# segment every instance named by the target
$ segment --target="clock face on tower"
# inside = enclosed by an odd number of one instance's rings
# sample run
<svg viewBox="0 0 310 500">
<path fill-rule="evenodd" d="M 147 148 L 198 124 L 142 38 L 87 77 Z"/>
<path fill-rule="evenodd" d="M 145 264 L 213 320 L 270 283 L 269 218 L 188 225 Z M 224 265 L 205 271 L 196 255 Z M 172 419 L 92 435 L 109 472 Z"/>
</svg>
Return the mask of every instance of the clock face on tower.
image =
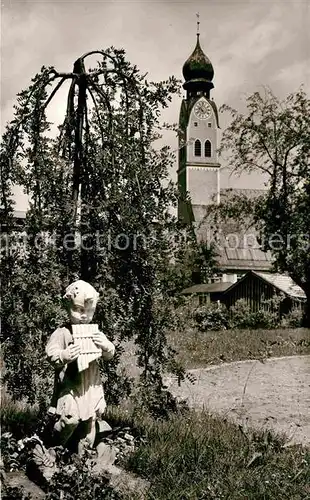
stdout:
<svg viewBox="0 0 310 500">
<path fill-rule="evenodd" d="M 210 117 L 212 112 L 211 107 L 205 100 L 201 100 L 197 102 L 194 107 L 194 112 L 197 118 L 203 120 L 204 120 Z"/>
</svg>

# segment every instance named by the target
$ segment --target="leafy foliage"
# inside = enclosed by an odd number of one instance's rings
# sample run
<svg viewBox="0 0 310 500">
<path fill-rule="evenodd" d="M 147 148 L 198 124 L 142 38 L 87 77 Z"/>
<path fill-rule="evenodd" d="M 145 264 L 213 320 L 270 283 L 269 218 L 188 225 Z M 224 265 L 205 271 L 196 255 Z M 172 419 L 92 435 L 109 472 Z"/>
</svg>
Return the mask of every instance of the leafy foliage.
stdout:
<svg viewBox="0 0 310 500">
<path fill-rule="evenodd" d="M 54 474 L 49 483 L 41 478 L 40 485 L 46 492 L 46 499 L 91 499 L 96 498 L 103 499 L 116 500 L 122 498 L 109 484 L 109 474 L 95 475 L 92 470 L 93 464 L 87 455 L 80 457 L 76 455 L 69 456 L 67 452 L 59 447 L 57 450 L 57 462 L 58 470 Z M 10 471 L 24 470 L 30 473 L 29 464 L 32 454 L 31 450 L 36 440 L 37 436 L 31 438 L 27 437 L 18 441 L 18 443 L 11 433 L 4 433 L 1 438 L 1 445 L 3 452 L 3 461 L 6 471 Z M 16 498 L 25 499 L 29 497 L 19 488 L 12 488 L 4 483 L 4 494 L 3 498 L 13 498 L 13 493 L 16 493 Z M 40 480 L 37 474 L 35 477 L 37 482 Z"/>
<path fill-rule="evenodd" d="M 300 326 L 301 310 L 297 310 L 281 317 L 280 312 L 280 305 L 282 298 L 281 296 L 275 296 L 270 299 L 263 300 L 261 306 L 258 310 L 254 311 L 245 299 L 238 299 L 234 305 L 227 309 L 225 305 L 212 302 L 203 306 L 198 307 L 192 311 L 192 316 L 195 324 L 200 331 L 235 329 L 260 329 L 258 328 L 272 329 L 282 327 L 295 327 Z"/>
<path fill-rule="evenodd" d="M 48 486 L 48 491 L 46 495 L 46 500 L 53 500 L 60 499 L 69 500 L 73 499 L 82 500 L 90 500 L 94 498 L 102 500 L 121 500 L 122 496 L 117 493 L 109 484 L 109 474 L 94 475 L 92 471 L 92 465 L 89 461 L 86 456 L 81 458 L 77 456 L 73 456 L 69 460 L 65 460 L 59 464 L 59 471 L 54 474 Z"/>
<path fill-rule="evenodd" d="M 249 200 L 244 197 L 234 196 L 220 207 L 220 216 L 232 218 L 248 217 L 261 235 L 261 243 L 263 250 L 270 250 L 275 258 L 275 268 L 281 272 L 287 272 L 298 285 L 305 291 L 307 298 L 307 307 L 305 320 L 309 325 L 310 317 L 310 260 L 309 256 L 310 198 L 310 177 L 309 173 L 310 145 L 310 100 L 302 88 L 281 101 L 267 88 L 263 95 L 257 92 L 247 98 L 247 114 L 242 114 L 227 106 L 223 106 L 222 111 L 228 111 L 232 117 L 231 125 L 224 131 L 221 147 L 221 154 L 229 153 L 228 160 L 231 167 L 237 172 L 257 170 L 267 175 L 268 187 L 267 191 L 255 200 Z"/>
<path fill-rule="evenodd" d="M 175 259 L 165 271 L 163 278 L 166 282 L 167 289 L 170 295 L 175 296 L 186 288 L 192 285 L 205 282 L 216 273 L 217 268 L 215 248 L 207 243 L 197 241 L 196 236 L 190 231 L 183 236 L 183 241 L 177 247 Z M 186 236 L 188 237 L 188 241 L 184 241 Z"/>
<path fill-rule="evenodd" d="M 27 495 L 22 487 L 14 487 L 6 486 L 3 488 L 2 495 L 2 499 L 5 500 L 10 500 L 14 498 L 14 499 L 19 500 L 31 500 L 32 496 L 29 492 Z"/>
<path fill-rule="evenodd" d="M 5 365 L 5 379 L 14 398 L 24 397 L 31 402 L 38 402 L 44 407 L 51 385 L 50 371 L 45 361 L 44 348 L 48 335 L 66 319 L 61 300 L 64 287 L 78 277 L 90 282 L 102 296 L 95 316 L 100 328 L 119 347 L 124 339 L 135 338 L 139 365 L 142 369 L 142 379 L 146 385 L 154 385 L 161 394 L 162 374 L 174 355 L 167 347 L 166 332 L 172 321 L 170 304 L 172 300 L 167 292 L 163 276 L 177 249 L 169 244 L 180 229 L 170 211 L 170 207 L 177 204 L 177 191 L 167 176 L 174 157 L 168 146 L 157 147 L 155 142 L 160 136 L 160 112 L 178 90 L 178 82 L 172 77 L 161 83 L 148 82 L 135 66 L 126 61 L 124 50 L 110 49 L 86 54 L 75 62 L 73 72 L 61 74 L 54 69 L 44 67 L 33 79 L 30 87 L 18 95 L 14 119 L 5 132 L 1 152 L 6 233 L 9 243 L 1 268 L 4 300 L 2 305 Z M 17 241 L 21 236 L 14 226 L 10 190 L 13 182 L 19 182 L 30 196 L 30 204 L 24 228 L 25 245 Z M 130 391 L 130 379 L 118 372 L 118 355 L 112 362 L 101 365 L 102 373 L 109 378 L 106 384 L 108 400 L 116 402 Z M 45 110 L 61 86 L 70 81 L 66 114 L 55 138 Z M 86 58 L 94 54 L 101 58 L 96 68 L 85 71 Z"/>
<path fill-rule="evenodd" d="M 229 328 L 251 328 L 249 329 L 261 328 L 272 329 L 280 326 L 279 301 L 276 296 L 274 299 L 263 301 L 262 306 L 256 311 L 252 311 L 251 306 L 243 299 L 239 299 L 234 306 L 230 307 L 230 313 Z"/>
<path fill-rule="evenodd" d="M 229 315 L 228 311 L 225 306 L 221 304 L 219 305 L 215 303 L 210 303 L 210 304 L 197 308 L 193 313 L 193 317 L 198 327 L 202 331 L 212 330 L 216 331 L 219 330 L 223 330 L 227 328 L 229 320 Z"/>
<path fill-rule="evenodd" d="M 297 308 L 293 308 L 290 312 L 283 316 L 281 323 L 281 326 L 291 328 L 297 328 L 302 326 L 303 314 L 301 309 Z"/>
</svg>

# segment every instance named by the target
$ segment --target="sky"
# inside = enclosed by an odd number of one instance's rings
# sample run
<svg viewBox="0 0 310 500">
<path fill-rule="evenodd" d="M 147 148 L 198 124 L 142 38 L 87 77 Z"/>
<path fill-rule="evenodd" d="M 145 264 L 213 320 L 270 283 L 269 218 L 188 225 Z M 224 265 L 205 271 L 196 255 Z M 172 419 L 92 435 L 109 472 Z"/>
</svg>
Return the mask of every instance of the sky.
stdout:
<svg viewBox="0 0 310 500">
<path fill-rule="evenodd" d="M 30 1 L 2 0 L 1 17 L 1 130 L 3 130 L 7 121 L 12 119 L 16 93 L 30 84 L 30 80 L 40 69 L 42 65 L 53 66 L 59 71 L 70 72 L 74 61 L 85 52 L 95 49 L 104 49 L 111 46 L 125 49 L 129 61 L 138 66 L 142 73 L 148 73 L 148 79 L 153 81 L 166 80 L 171 74 L 182 80 L 182 66 L 195 47 L 196 39 L 196 12 L 200 15 L 200 40 L 202 48 L 212 62 L 215 73 L 213 81 L 215 87 L 211 94 L 218 106 L 225 103 L 239 110 L 243 109 L 246 96 L 262 89 L 262 85 L 268 85 L 278 97 L 283 97 L 297 90 L 303 83 L 306 90 L 310 92 L 310 0 L 259 0 L 253 1 L 249 0 L 161 1 L 146 0 L 80 1 L 42 0 Z M 223 168 L 222 187 L 263 187 L 263 180 L 258 174 L 239 178 L 232 176 Z M 164 116 L 164 120 L 173 123 L 177 122 L 181 101 L 180 97 L 174 99 Z M 56 121 L 62 116 L 64 105 L 64 94 L 56 102 L 49 118 Z M 227 124 L 228 116 L 220 116 L 220 123 L 222 130 Z M 177 139 L 169 137 L 172 147 L 177 148 Z M 25 201 L 19 195 L 20 210 Z M 170 174 L 176 179 L 176 169 Z"/>
</svg>

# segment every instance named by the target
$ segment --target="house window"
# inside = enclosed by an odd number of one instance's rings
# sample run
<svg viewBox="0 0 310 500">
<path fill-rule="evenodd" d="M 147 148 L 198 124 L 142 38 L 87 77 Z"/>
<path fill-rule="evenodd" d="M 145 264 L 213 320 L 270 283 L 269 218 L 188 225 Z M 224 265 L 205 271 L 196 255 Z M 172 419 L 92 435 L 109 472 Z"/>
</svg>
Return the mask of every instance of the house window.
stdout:
<svg viewBox="0 0 310 500">
<path fill-rule="evenodd" d="M 211 157 L 211 142 L 208 140 L 206 140 L 204 145 L 205 151 L 204 150 L 205 157 Z"/>
<path fill-rule="evenodd" d="M 194 155 L 197 156 L 201 156 L 201 143 L 199 139 L 196 139 L 194 145 Z"/>
<path fill-rule="evenodd" d="M 198 122 L 194 122 L 194 127 L 198 127 Z"/>
<path fill-rule="evenodd" d="M 210 129 L 212 125 L 211 122 L 208 122 L 208 126 Z"/>
</svg>

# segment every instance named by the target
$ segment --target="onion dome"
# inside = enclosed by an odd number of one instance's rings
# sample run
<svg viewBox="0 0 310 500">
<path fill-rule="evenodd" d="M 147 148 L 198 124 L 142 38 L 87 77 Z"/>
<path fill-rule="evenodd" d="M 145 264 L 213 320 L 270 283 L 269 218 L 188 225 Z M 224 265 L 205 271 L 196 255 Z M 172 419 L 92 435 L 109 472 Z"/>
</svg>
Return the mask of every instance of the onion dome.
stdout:
<svg viewBox="0 0 310 500">
<path fill-rule="evenodd" d="M 197 41 L 196 46 L 193 52 L 187 60 L 183 66 L 183 74 L 185 81 L 183 87 L 188 90 L 211 90 L 214 86 L 212 80 L 214 76 L 214 70 L 211 62 L 202 50 L 199 41 L 199 34 L 197 34 Z"/>
</svg>

